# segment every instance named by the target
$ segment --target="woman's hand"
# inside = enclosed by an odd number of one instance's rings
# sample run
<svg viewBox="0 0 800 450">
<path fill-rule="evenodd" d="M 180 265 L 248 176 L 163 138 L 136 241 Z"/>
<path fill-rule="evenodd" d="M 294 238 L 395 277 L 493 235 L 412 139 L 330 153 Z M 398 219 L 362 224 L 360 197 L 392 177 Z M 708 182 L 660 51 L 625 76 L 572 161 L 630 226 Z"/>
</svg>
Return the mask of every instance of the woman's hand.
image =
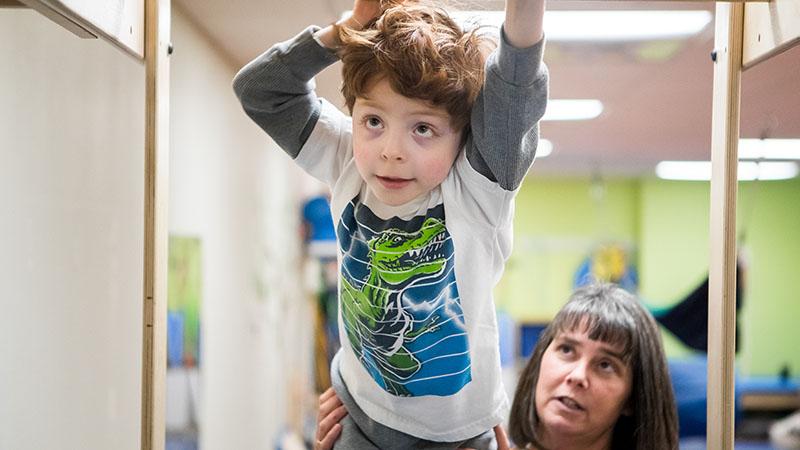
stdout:
<svg viewBox="0 0 800 450">
<path fill-rule="evenodd" d="M 498 445 L 497 450 L 510 450 L 510 445 L 506 434 L 504 429 L 503 429 L 502 425 L 498 425 L 494 427 L 494 431 L 496 436 L 496 440 Z"/>
<path fill-rule="evenodd" d="M 317 421 L 316 440 L 314 446 L 314 450 L 331 450 L 342 429 L 342 425 L 339 423 L 348 413 L 332 387 L 319 396 L 319 408 Z"/>
</svg>

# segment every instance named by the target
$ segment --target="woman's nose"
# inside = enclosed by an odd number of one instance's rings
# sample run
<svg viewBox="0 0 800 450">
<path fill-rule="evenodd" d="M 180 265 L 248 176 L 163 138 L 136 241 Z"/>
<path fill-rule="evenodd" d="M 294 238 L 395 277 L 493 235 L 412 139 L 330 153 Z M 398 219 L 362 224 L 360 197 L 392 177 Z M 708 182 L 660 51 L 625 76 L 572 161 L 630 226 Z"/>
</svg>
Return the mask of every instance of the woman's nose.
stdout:
<svg viewBox="0 0 800 450">
<path fill-rule="evenodd" d="M 566 380 L 568 384 L 585 388 L 588 387 L 587 368 L 587 364 L 580 361 L 576 362 L 567 375 Z"/>
</svg>

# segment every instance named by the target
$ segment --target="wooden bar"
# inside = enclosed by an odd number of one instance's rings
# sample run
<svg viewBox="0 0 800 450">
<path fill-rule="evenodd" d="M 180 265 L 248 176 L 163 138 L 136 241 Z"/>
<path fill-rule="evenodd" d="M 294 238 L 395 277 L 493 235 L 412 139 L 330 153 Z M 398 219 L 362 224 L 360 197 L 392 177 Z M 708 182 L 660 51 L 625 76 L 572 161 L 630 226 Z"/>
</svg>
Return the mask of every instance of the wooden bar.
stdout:
<svg viewBox="0 0 800 450">
<path fill-rule="evenodd" d="M 144 0 L 108 0 L 98 1 L 76 0 L 18 0 L 22 3 L 82 38 L 102 38 L 139 60 L 144 58 Z"/>
<path fill-rule="evenodd" d="M 631 9 L 641 8 L 642 4 L 650 3 L 657 4 L 664 4 L 674 2 L 684 4 L 689 4 L 693 3 L 707 5 L 714 2 L 712 0 L 547 0 L 548 6 L 558 7 L 557 10 L 563 7 L 579 9 L 583 8 L 582 4 L 590 3 L 590 5 L 586 7 L 594 9 L 599 8 L 595 4 L 611 3 L 620 4 L 628 3 L 634 5 Z M 482 0 L 478 2 L 467 2 L 466 5 L 471 6 L 475 9 L 495 11 L 502 11 L 505 6 L 505 0 Z M 717 3 L 729 3 L 766 4 L 777 1 L 797 1 L 795 0 L 717 0 Z"/>
<path fill-rule="evenodd" d="M 168 235 L 167 219 L 169 144 L 169 63 L 168 56 L 170 44 L 170 0 L 147 0 L 145 15 L 146 112 L 145 163 L 145 193 L 143 325 L 141 439 L 141 450 L 163 450 L 165 446 L 165 386 L 167 351 L 166 325 L 167 307 Z"/>
<path fill-rule="evenodd" d="M 734 369 L 736 270 L 736 214 L 738 137 L 739 133 L 744 6 L 740 3 L 716 3 L 715 54 L 712 124 L 712 164 L 710 222 L 710 268 L 708 334 L 708 362 L 707 449 L 712 450 L 734 450 Z"/>
<path fill-rule="evenodd" d="M 757 4 L 748 4 L 745 8 L 743 60 L 743 67 L 748 68 L 775 55 L 792 47 L 800 42 L 800 0 L 773 0 L 769 3 Z"/>
<path fill-rule="evenodd" d="M 742 411 L 770 412 L 774 411 L 787 413 L 800 410 L 800 393 L 784 393 L 780 394 L 772 393 L 751 393 L 742 395 L 741 401 Z"/>
<path fill-rule="evenodd" d="M 97 38 L 96 34 L 90 31 L 89 27 L 84 23 L 76 18 L 55 9 L 50 5 L 38 0 L 19 0 L 26 6 L 36 11 L 74 34 L 80 38 L 87 39 Z"/>
<path fill-rule="evenodd" d="M 712 0 L 600 0 L 603 2 L 621 2 L 640 3 L 644 2 L 651 3 L 667 3 L 671 2 L 690 3 L 710 3 Z M 716 3 L 764 3 L 764 4 L 776 1 L 777 0 L 716 0 Z M 599 0 L 549 0 L 547 4 L 557 5 L 561 3 L 571 3 L 575 2 L 579 3 L 584 1 L 591 2 L 595 2 Z M 503 3 L 499 0 L 489 0 L 493 3 Z"/>
<path fill-rule="evenodd" d="M 712 2 L 712 0 L 599 0 L 599 1 L 604 2 L 626 3 L 625 2 L 640 4 L 645 2 L 648 3 L 662 3 L 677 2 L 686 4 L 687 3 L 702 3 L 707 4 Z M 766 4 L 778 0 L 716 0 L 716 3 L 745 3 L 749 4 L 754 3 L 759 3 Z M 598 2 L 598 0 L 549 0 L 547 4 L 554 5 L 558 5 L 564 3 Z M 503 4 L 502 0 L 488 0 L 492 4 Z"/>
</svg>

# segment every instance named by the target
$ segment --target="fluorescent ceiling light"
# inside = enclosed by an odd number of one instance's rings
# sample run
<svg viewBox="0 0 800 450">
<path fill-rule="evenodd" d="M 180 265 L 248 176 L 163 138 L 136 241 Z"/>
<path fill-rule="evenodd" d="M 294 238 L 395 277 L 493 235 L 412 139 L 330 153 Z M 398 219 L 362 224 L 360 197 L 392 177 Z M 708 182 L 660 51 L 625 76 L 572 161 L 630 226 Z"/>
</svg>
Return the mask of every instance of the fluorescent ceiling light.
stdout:
<svg viewBox="0 0 800 450">
<path fill-rule="evenodd" d="M 542 120 L 549 121 L 580 120 L 586 120 L 598 117 L 603 112 L 603 104 L 599 100 L 593 99 L 549 99 L 547 105 L 545 114 Z"/>
<path fill-rule="evenodd" d="M 800 160 L 800 139 L 740 139 L 739 142 L 738 156 L 740 160 L 755 159 L 788 160 Z"/>
<path fill-rule="evenodd" d="M 777 180 L 795 178 L 800 170 L 794 162 L 739 162 L 738 168 L 738 180 L 742 181 L 763 180 Z M 662 161 L 656 165 L 656 174 L 659 178 L 671 180 L 702 181 L 708 181 L 711 177 L 711 162 L 707 161 Z"/>
<path fill-rule="evenodd" d="M 536 159 L 542 158 L 547 156 L 551 154 L 553 149 L 553 145 L 551 141 L 547 139 L 540 138 L 538 144 L 535 156 Z"/>
<path fill-rule="evenodd" d="M 678 38 L 690 36 L 703 30 L 712 20 L 712 12 L 697 10 L 673 11 L 658 11 L 608 10 L 598 11 L 573 10 L 569 11 L 546 11 L 544 21 L 544 30 L 548 41 L 628 41 Z M 499 28 L 504 19 L 504 11 L 456 11 L 451 13 L 458 22 L 485 25 Z"/>
</svg>

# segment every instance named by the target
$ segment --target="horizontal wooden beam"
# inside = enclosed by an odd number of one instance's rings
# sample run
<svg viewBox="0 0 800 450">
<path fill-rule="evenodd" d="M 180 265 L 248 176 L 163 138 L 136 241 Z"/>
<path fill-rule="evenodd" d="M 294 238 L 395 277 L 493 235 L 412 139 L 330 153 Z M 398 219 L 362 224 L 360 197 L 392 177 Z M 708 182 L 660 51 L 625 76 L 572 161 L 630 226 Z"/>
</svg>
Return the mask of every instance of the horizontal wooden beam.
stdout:
<svg viewBox="0 0 800 450">
<path fill-rule="evenodd" d="M 670 2 L 691 3 L 712 3 L 714 0 L 604 0 L 602 1 L 621 2 L 629 2 L 638 4 L 643 3 L 666 3 Z M 777 0 L 716 0 L 716 3 L 760 3 L 764 4 L 776 1 Z M 596 1 L 597 0 L 549 0 L 548 4 L 557 4 L 564 2 Z"/>
<path fill-rule="evenodd" d="M 91 32 L 88 27 L 80 23 L 68 15 L 45 2 L 38 0 L 19 0 L 26 6 L 40 13 L 49 19 L 68 30 L 80 38 L 89 39 L 97 38 L 97 35 Z"/>
<path fill-rule="evenodd" d="M 12 1 L 17 1 L 38 12 L 81 38 L 102 38 L 139 60 L 144 60 L 144 0 L 111 0 L 97 1 L 75 0 L 0 0 L 5 2 Z"/>
<path fill-rule="evenodd" d="M 745 69 L 753 66 L 800 43 L 800 0 L 773 0 L 769 3 L 755 4 L 745 4 L 744 46 L 743 51 L 743 65 Z"/>
<path fill-rule="evenodd" d="M 770 411 L 781 411 L 786 412 L 800 410 L 800 393 L 788 394 L 758 393 L 760 394 L 743 394 L 741 400 L 742 409 L 745 411 L 755 411 L 759 412 Z"/>
<path fill-rule="evenodd" d="M 616 8 L 625 8 L 625 3 L 630 4 L 630 9 L 637 9 L 642 8 L 647 4 L 652 4 L 679 3 L 683 5 L 682 9 L 692 8 L 692 6 L 686 6 L 694 3 L 704 10 L 706 6 L 714 3 L 714 0 L 602 0 L 602 4 L 609 3 L 613 3 Z M 582 3 L 592 2 L 597 3 L 597 0 L 548 0 L 548 9 L 552 6 L 556 9 L 566 8 L 571 9 L 580 9 Z M 479 2 L 468 2 L 468 4 L 479 3 L 482 10 L 494 10 L 499 11 L 504 10 L 505 0 L 483 0 Z M 715 3 L 742 3 L 751 4 L 751 3 L 766 4 L 775 0 L 719 0 Z M 597 6 L 592 5 L 592 8 L 597 8 Z M 649 9 L 653 9 L 652 5 Z"/>
<path fill-rule="evenodd" d="M 27 6 L 18 1 L 14 0 L 0 0 L 0 8 L 23 8 Z"/>
</svg>

